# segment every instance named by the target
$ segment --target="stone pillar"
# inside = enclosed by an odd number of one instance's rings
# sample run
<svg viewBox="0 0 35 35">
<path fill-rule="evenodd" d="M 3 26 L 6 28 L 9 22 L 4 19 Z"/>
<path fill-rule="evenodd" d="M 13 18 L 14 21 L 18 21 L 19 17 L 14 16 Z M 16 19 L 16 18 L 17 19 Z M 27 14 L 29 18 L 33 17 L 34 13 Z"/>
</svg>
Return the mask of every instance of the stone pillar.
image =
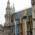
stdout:
<svg viewBox="0 0 35 35">
<path fill-rule="evenodd" d="M 20 17 L 20 35 L 23 35 L 23 21 Z"/>
<path fill-rule="evenodd" d="M 35 35 L 35 5 L 33 5 L 32 8 L 32 19 L 33 27 L 32 34 Z"/>
<path fill-rule="evenodd" d="M 35 21 L 33 21 L 33 30 L 32 31 L 33 35 L 35 35 Z"/>
<path fill-rule="evenodd" d="M 31 0 L 32 8 L 32 18 L 33 20 L 32 19 L 33 26 L 32 35 L 35 35 L 35 0 Z"/>
<path fill-rule="evenodd" d="M 26 21 L 27 20 L 23 19 L 23 35 L 27 35 L 27 28 Z"/>
</svg>

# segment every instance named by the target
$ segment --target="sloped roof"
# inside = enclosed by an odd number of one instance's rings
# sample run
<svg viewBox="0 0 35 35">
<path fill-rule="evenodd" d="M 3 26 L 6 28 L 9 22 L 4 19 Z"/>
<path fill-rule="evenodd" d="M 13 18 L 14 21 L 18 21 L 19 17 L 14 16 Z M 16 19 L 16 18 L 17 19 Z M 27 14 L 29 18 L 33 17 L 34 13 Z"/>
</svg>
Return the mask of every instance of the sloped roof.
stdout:
<svg viewBox="0 0 35 35">
<path fill-rule="evenodd" d="M 24 10 L 20 11 L 16 13 L 13 14 L 14 17 L 15 14 L 15 18 L 18 19 L 23 16 L 24 16 L 24 14 L 25 10 Z M 32 14 L 32 8 L 28 8 L 30 9 L 26 9 L 27 12 L 28 10 L 28 15 L 31 16 Z"/>
</svg>

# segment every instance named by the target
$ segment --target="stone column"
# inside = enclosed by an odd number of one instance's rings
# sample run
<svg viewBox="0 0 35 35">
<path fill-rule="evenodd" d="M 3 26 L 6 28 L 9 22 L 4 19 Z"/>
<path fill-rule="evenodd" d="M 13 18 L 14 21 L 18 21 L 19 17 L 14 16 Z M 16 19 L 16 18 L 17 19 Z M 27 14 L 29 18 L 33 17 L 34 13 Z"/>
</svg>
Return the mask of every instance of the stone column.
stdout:
<svg viewBox="0 0 35 35">
<path fill-rule="evenodd" d="M 32 19 L 33 26 L 32 35 L 35 35 L 35 0 L 31 0 L 32 8 L 32 18 L 33 20 Z"/>
<path fill-rule="evenodd" d="M 35 35 L 35 21 L 33 21 L 33 30 L 32 31 L 33 35 Z"/>
<path fill-rule="evenodd" d="M 27 35 L 27 28 L 26 21 L 27 20 L 23 19 L 23 35 Z"/>
<path fill-rule="evenodd" d="M 32 35 L 35 35 L 35 5 L 33 5 L 32 8 L 32 22 L 33 26 L 32 29 L 33 27 L 32 31 Z"/>
</svg>

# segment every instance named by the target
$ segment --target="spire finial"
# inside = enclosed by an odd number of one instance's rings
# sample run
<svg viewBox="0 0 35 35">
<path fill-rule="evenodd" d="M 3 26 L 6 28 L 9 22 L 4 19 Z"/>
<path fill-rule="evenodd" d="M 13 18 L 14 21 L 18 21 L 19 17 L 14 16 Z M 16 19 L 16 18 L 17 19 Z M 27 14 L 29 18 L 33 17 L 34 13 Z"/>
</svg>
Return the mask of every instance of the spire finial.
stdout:
<svg viewBox="0 0 35 35">
<path fill-rule="evenodd" d="M 9 0 L 8 1 L 8 5 L 10 3 Z"/>
<path fill-rule="evenodd" d="M 9 3 L 9 0 L 8 1 Z"/>
<path fill-rule="evenodd" d="M 15 10 L 14 3 L 13 4 L 13 10 Z"/>
<path fill-rule="evenodd" d="M 10 3 L 9 0 L 8 0 L 7 5 L 8 9 L 10 7 Z"/>
<path fill-rule="evenodd" d="M 14 3 L 13 4 L 13 8 L 12 9 L 14 14 L 15 10 Z"/>
<path fill-rule="evenodd" d="M 13 9 L 14 7 L 14 2 L 13 4 Z"/>
<path fill-rule="evenodd" d="M 8 0 L 8 1 L 9 1 L 10 0 Z"/>
</svg>

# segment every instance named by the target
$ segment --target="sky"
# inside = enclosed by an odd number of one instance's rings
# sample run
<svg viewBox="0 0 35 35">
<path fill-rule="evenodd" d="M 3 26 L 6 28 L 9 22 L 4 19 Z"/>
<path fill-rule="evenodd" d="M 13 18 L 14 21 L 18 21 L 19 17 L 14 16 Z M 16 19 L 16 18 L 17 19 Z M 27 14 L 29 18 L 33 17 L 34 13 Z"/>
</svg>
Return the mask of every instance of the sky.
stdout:
<svg viewBox="0 0 35 35">
<path fill-rule="evenodd" d="M 10 6 L 13 7 L 13 4 L 14 2 L 15 12 L 17 12 L 21 10 L 28 9 L 26 8 L 31 8 L 32 7 L 31 4 L 31 0 L 10 0 Z M 0 0 L 0 24 L 4 25 L 5 21 L 5 15 L 7 3 L 8 0 Z"/>
</svg>

